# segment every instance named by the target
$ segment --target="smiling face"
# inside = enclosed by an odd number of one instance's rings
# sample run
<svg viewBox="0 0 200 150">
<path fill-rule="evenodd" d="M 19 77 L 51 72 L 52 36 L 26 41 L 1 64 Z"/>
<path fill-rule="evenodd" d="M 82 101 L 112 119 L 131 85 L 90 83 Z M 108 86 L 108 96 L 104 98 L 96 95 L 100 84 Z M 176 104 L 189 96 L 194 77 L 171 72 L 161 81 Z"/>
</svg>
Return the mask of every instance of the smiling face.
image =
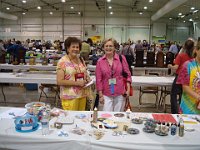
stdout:
<svg viewBox="0 0 200 150">
<path fill-rule="evenodd" d="M 113 55 L 115 51 L 115 48 L 114 43 L 110 40 L 108 41 L 104 44 L 104 50 L 106 55 Z"/>
<path fill-rule="evenodd" d="M 68 56 L 69 54 L 72 58 L 73 57 L 77 56 L 80 52 L 80 50 L 79 43 L 70 43 L 72 44 L 68 47 L 67 52 L 68 50 Z"/>
</svg>

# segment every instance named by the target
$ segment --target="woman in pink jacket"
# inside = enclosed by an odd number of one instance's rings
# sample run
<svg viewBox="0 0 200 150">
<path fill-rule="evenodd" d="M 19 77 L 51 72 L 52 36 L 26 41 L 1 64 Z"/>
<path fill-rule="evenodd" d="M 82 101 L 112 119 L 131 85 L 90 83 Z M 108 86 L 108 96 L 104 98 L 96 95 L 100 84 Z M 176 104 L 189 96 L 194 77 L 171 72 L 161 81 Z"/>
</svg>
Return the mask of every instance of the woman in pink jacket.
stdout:
<svg viewBox="0 0 200 150">
<path fill-rule="evenodd" d="M 116 51 L 117 41 L 111 38 L 106 40 L 103 43 L 103 48 L 105 52 L 105 55 L 98 60 L 96 68 L 96 84 L 97 90 L 99 94 L 99 102 L 103 104 L 104 104 L 103 109 L 103 111 L 122 111 L 124 110 L 125 100 L 124 95 L 129 96 L 130 91 L 131 79 L 131 74 L 129 70 L 127 62 L 124 56 L 122 56 L 122 64 L 119 57 L 119 55 L 114 51 Z M 125 90 L 125 87 L 122 74 L 123 71 L 127 73 L 127 83 L 126 83 L 128 88 L 129 89 Z"/>
</svg>

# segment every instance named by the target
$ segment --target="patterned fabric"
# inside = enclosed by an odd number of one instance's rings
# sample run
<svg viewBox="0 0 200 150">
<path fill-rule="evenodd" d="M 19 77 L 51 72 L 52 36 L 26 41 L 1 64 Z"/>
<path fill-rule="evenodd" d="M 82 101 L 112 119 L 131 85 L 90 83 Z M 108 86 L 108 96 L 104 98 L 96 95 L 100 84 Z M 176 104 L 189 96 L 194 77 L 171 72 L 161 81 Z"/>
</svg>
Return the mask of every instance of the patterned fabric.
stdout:
<svg viewBox="0 0 200 150">
<path fill-rule="evenodd" d="M 185 63 L 184 64 L 182 69 L 179 75 L 177 80 L 177 84 L 187 85 L 194 91 L 199 94 L 200 94 L 200 71 L 199 73 L 200 68 L 200 64 L 196 64 L 198 63 L 193 59 L 191 60 L 190 60 Z M 185 114 L 200 114 L 200 110 L 196 109 L 197 104 L 198 100 L 192 97 L 184 91 L 183 92 L 181 100 L 180 111 Z"/>
<path fill-rule="evenodd" d="M 86 67 L 80 62 L 79 64 L 75 64 L 70 61 L 67 55 L 64 55 L 59 61 L 57 65 L 57 70 L 63 70 L 64 72 L 64 79 L 66 80 L 70 80 L 75 81 L 75 74 L 78 73 L 86 73 Z M 85 94 L 85 89 L 81 88 L 83 87 L 75 86 L 60 86 L 60 95 L 61 99 L 67 99 L 67 100 L 79 98 L 86 97 Z"/>
</svg>

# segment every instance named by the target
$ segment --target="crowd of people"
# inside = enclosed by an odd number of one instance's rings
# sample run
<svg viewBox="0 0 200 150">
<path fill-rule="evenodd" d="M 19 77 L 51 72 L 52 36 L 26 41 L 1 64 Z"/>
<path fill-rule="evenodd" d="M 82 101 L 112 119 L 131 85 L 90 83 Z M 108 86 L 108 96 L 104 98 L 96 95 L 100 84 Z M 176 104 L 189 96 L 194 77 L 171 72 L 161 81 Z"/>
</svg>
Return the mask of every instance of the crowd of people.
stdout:
<svg viewBox="0 0 200 150">
<path fill-rule="evenodd" d="M 131 66 L 135 60 L 135 52 L 141 50 L 152 51 L 156 53 L 160 51 L 167 51 L 173 53 L 175 57 L 174 61 L 168 64 L 168 68 L 175 70 L 175 78 L 172 87 L 170 96 L 171 108 L 172 113 L 200 114 L 200 47 L 200 43 L 190 38 L 186 40 L 182 47 L 174 42 L 163 45 L 150 44 L 145 40 L 138 40 L 136 43 L 129 41 L 123 44 L 119 44 L 114 38 L 106 39 L 99 45 L 94 46 L 92 40 L 82 41 L 75 37 L 68 37 L 64 42 L 56 41 L 52 44 L 49 42 L 42 43 L 37 41 L 32 42 L 28 39 L 24 44 L 19 41 L 9 40 L 5 43 L 0 39 L 0 57 L 6 53 L 12 53 L 16 58 L 19 54 L 17 50 L 18 49 L 26 51 L 35 48 L 39 49 L 44 46 L 50 49 L 52 45 L 56 49 L 60 49 L 66 51 L 66 54 L 58 61 L 57 68 L 57 83 L 60 87 L 60 96 L 63 109 L 70 110 L 85 110 L 87 96 L 85 86 L 91 80 L 87 70 L 87 65 L 90 55 L 100 56 L 96 62 L 96 89 L 99 95 L 99 102 L 103 104 L 103 111 L 124 111 L 125 97 L 129 97 L 131 82 L 131 72 L 132 74 Z M 124 77 L 123 73 L 126 73 L 126 82 L 123 81 Z"/>
</svg>

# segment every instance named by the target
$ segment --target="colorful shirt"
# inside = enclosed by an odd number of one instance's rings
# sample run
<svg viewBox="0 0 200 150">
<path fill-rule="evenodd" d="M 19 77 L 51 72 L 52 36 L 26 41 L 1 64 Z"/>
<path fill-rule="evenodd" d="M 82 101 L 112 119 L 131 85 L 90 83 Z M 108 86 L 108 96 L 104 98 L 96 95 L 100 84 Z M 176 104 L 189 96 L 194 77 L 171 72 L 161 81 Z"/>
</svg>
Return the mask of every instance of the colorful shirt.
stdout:
<svg viewBox="0 0 200 150">
<path fill-rule="evenodd" d="M 64 55 L 59 61 L 57 65 L 57 70 L 63 70 L 64 72 L 64 79 L 66 80 L 70 80 L 75 81 L 75 74 L 80 73 L 86 73 L 86 68 L 81 62 L 78 64 L 76 64 L 72 63 L 67 55 Z M 82 87 L 78 86 L 60 86 L 60 95 L 61 99 L 73 99 L 85 97 L 85 91 Z"/>
<path fill-rule="evenodd" d="M 195 58 L 184 63 L 183 67 L 179 75 L 177 80 L 177 84 L 187 85 L 194 91 L 199 94 L 200 94 L 200 64 L 198 64 L 195 60 Z M 187 114 L 200 114 L 200 110 L 196 109 L 198 100 L 192 97 L 184 91 L 183 92 L 181 100 L 180 108 L 182 113 Z"/>
<path fill-rule="evenodd" d="M 110 96 L 117 96 L 121 95 L 125 93 L 125 87 L 122 74 L 122 66 L 126 73 L 128 73 L 127 81 L 131 83 L 131 76 L 126 59 L 123 55 L 122 58 L 122 64 L 117 53 L 116 55 L 115 53 L 113 60 L 113 64 L 114 65 L 110 66 L 105 55 L 98 60 L 96 68 L 96 87 L 98 91 L 102 91 L 103 95 Z M 116 78 L 116 83 L 114 86 L 114 94 L 111 93 L 111 89 L 109 83 L 109 79 L 111 79 L 111 78 Z M 113 73 L 113 77 L 112 76 L 112 71 Z M 123 67 L 122 65 L 123 62 Z"/>
</svg>

